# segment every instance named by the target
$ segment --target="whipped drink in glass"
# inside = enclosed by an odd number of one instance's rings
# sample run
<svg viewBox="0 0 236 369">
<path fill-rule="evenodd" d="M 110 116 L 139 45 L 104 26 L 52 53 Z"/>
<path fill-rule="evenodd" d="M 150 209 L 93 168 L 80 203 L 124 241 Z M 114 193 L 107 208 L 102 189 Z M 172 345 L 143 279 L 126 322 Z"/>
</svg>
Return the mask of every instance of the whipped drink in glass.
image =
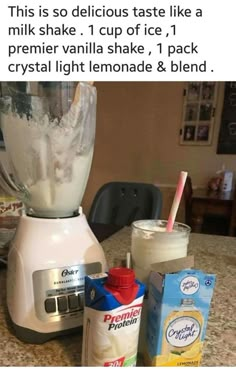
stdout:
<svg viewBox="0 0 236 369">
<path fill-rule="evenodd" d="M 151 269 L 151 265 L 157 263 L 180 258 L 187 256 L 187 250 L 189 239 L 190 227 L 184 224 L 175 222 L 173 228 L 173 232 L 167 232 L 166 229 L 167 221 L 159 220 L 139 220 L 132 223 L 132 239 L 131 248 L 133 267 L 136 275 L 139 280 L 146 284 L 148 283 L 148 279 Z"/>
</svg>

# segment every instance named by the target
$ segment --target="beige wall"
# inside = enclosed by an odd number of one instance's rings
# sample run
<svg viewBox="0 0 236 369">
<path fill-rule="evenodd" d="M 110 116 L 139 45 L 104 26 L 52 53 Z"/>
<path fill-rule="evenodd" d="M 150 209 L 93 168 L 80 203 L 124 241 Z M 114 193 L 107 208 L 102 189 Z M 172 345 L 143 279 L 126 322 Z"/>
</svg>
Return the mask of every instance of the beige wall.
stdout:
<svg viewBox="0 0 236 369">
<path fill-rule="evenodd" d="M 224 84 L 220 83 L 220 88 L 216 114 L 216 121 L 213 134 L 212 144 L 208 146 L 185 146 L 179 145 L 179 131 L 181 123 L 183 94 L 184 83 L 178 82 L 101 82 L 96 84 L 98 94 L 97 115 L 97 127 L 94 157 L 91 172 L 83 202 L 85 213 L 89 209 L 92 200 L 97 190 L 103 183 L 113 180 L 141 181 L 164 185 L 175 185 L 180 171 L 187 170 L 192 178 L 194 186 L 205 186 L 209 178 L 225 163 L 227 169 L 236 171 L 235 155 L 217 155 L 216 151 L 223 97 Z"/>
</svg>

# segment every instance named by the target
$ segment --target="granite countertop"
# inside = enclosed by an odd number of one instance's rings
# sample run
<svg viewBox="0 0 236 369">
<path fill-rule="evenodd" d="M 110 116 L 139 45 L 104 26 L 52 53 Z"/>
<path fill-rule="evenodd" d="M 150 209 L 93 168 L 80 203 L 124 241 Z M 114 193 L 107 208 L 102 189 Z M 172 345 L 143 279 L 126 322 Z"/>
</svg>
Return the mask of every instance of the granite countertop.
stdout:
<svg viewBox="0 0 236 369">
<path fill-rule="evenodd" d="M 236 366 L 236 321 L 235 317 L 236 305 L 236 238 L 196 234 L 190 234 L 189 255 L 194 255 L 195 259 L 195 267 L 209 273 L 214 273 L 218 275 L 210 312 L 202 362 L 202 366 Z M 78 333 L 58 338 L 40 345 L 26 344 L 19 341 L 14 335 L 8 325 L 6 303 L 6 292 L 5 288 L 6 274 L 6 269 L 0 269 L 0 366 L 80 366 L 81 360 L 82 336 L 82 330 L 78 328 Z M 125 228 L 120 231 L 102 243 L 107 259 L 109 266 L 119 265 L 121 260 L 125 260 L 126 252 L 130 250 L 130 228 Z"/>
</svg>

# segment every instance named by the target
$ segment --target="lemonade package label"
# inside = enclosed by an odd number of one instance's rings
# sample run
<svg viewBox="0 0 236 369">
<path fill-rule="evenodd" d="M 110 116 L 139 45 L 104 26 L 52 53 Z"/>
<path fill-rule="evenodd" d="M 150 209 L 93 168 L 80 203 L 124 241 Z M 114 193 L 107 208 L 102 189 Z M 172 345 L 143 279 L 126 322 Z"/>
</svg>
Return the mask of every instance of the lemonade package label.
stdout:
<svg viewBox="0 0 236 369">
<path fill-rule="evenodd" d="M 148 307 L 147 330 L 147 346 L 145 356 L 145 363 L 149 366 L 200 366 L 203 346 L 206 330 L 209 310 L 215 283 L 215 275 L 210 274 L 206 274 L 198 270 L 187 269 L 176 273 L 172 273 L 164 275 L 154 271 L 150 273 L 149 288 Z"/>
</svg>

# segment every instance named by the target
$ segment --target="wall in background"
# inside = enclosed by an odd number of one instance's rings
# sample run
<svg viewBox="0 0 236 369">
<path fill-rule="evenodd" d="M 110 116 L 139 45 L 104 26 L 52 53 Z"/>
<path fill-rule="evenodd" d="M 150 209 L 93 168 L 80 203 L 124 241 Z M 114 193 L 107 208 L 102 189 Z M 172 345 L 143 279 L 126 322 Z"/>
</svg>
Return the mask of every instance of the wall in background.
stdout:
<svg viewBox="0 0 236 369">
<path fill-rule="evenodd" d="M 101 82 L 96 84 L 98 94 L 97 115 L 97 127 L 94 157 L 91 172 L 83 202 L 85 213 L 89 209 L 93 198 L 99 187 L 105 182 L 115 180 L 140 181 L 153 183 L 167 187 L 175 186 L 180 170 L 187 170 L 191 176 L 194 186 L 206 186 L 208 180 L 224 163 L 227 169 L 236 171 L 236 155 L 217 155 L 216 150 L 224 92 L 224 82 L 220 85 L 212 144 L 208 146 L 180 146 L 179 141 L 179 131 L 181 124 L 184 83 L 179 82 Z M 170 195 L 166 197 L 170 200 Z"/>
</svg>

